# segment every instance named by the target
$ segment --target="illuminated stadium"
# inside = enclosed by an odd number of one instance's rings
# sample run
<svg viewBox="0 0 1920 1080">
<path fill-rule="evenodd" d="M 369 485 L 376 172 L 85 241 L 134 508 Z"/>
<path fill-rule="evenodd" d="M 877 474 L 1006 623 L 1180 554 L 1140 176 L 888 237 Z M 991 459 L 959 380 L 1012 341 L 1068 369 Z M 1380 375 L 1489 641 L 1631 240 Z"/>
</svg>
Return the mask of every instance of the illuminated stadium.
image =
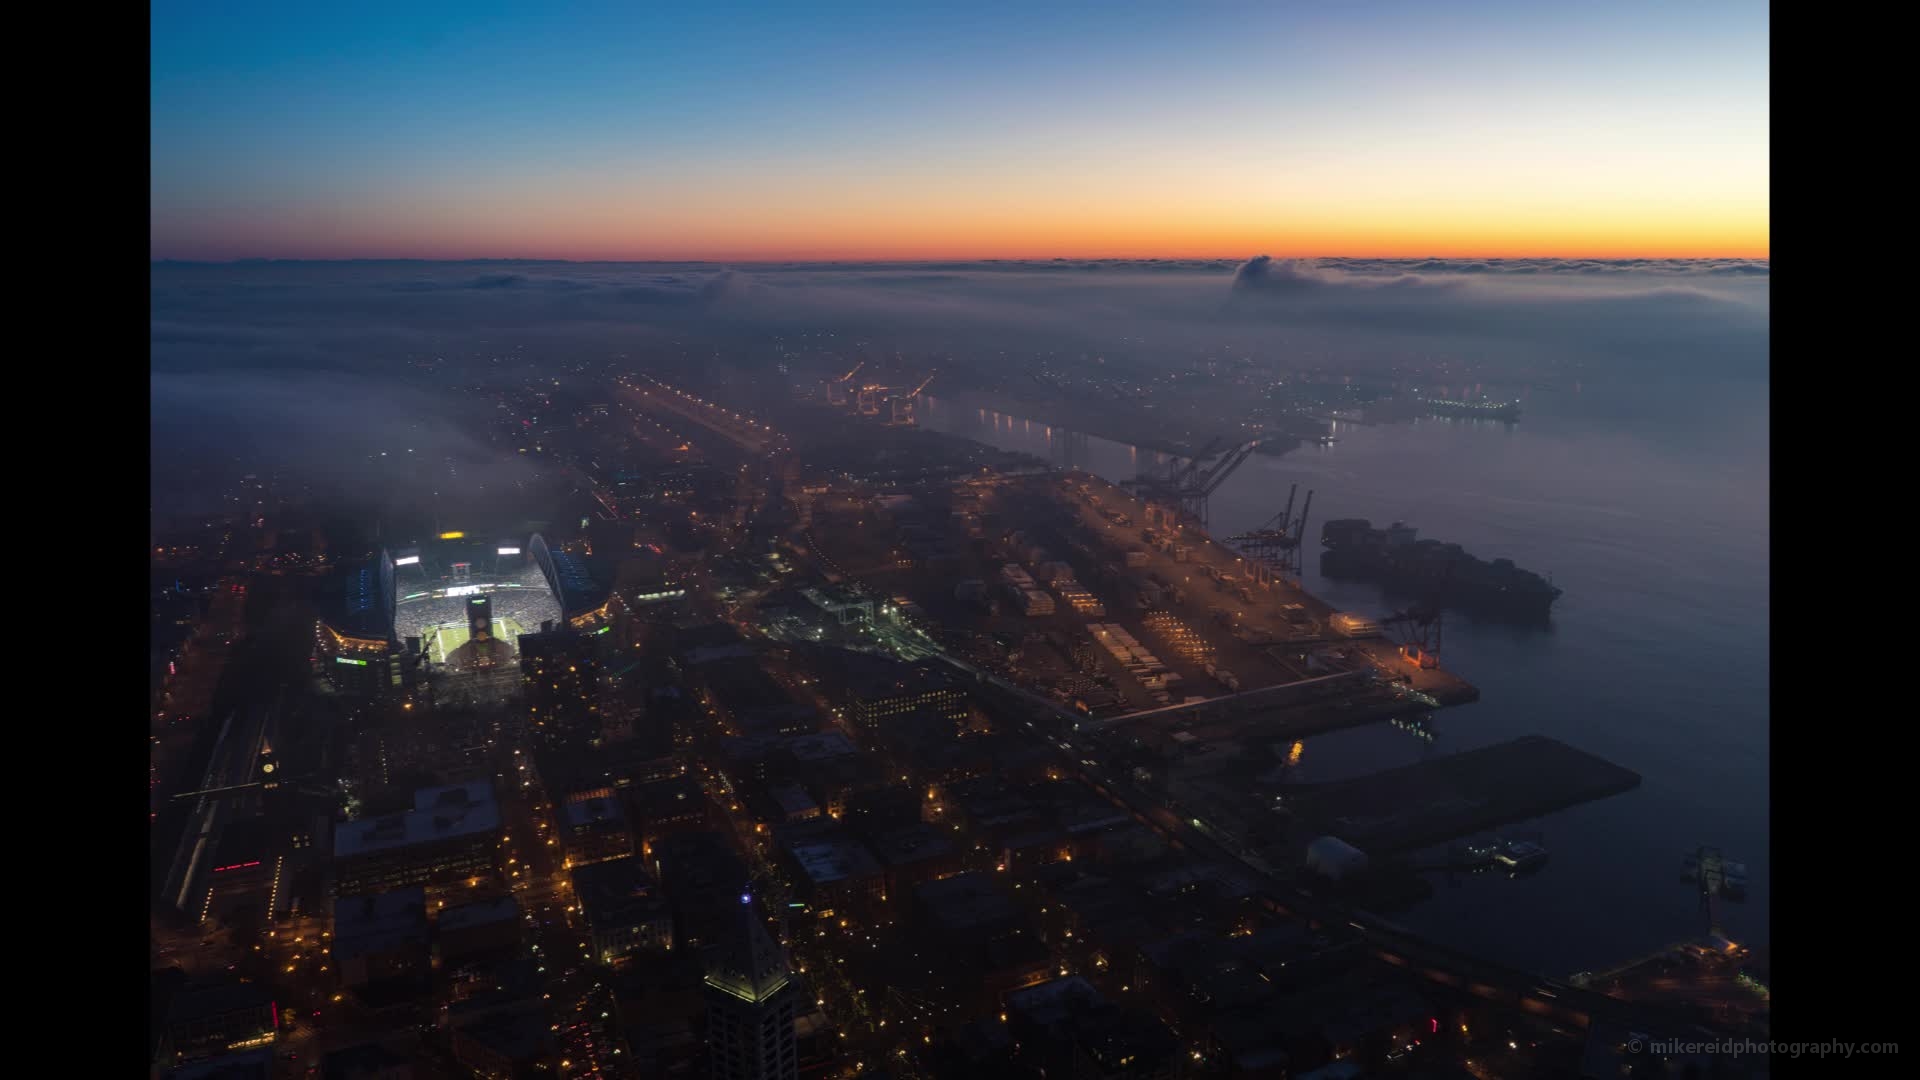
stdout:
<svg viewBox="0 0 1920 1080">
<path fill-rule="evenodd" d="M 497 667 L 517 660 L 519 638 L 549 625 L 593 631 L 607 627 L 609 592 L 578 555 L 550 548 L 539 534 L 526 541 L 471 542 L 461 533 L 447 533 L 436 543 L 381 553 L 370 565 L 346 570 L 338 608 L 325 621 L 322 645 L 337 657 L 363 657 L 407 647 L 416 639 L 421 654 L 432 666 L 459 673 Z"/>
</svg>

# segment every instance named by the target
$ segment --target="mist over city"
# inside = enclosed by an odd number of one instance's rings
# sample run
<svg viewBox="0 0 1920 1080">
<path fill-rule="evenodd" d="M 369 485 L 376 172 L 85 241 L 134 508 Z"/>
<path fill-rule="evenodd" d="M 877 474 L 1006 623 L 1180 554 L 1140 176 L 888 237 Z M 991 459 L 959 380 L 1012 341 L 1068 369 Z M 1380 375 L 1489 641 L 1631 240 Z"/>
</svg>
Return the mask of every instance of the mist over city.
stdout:
<svg viewBox="0 0 1920 1080">
<path fill-rule="evenodd" d="M 1744 4 L 1567 6 L 1385 4 L 1359 9 L 1283 5 L 629 9 L 269 12 L 169 3 L 153 9 L 150 274 L 149 1075 L 164 1077 L 915 1079 L 1765 1076 L 1771 1031 L 1771 335 L 1767 11 Z"/>
</svg>

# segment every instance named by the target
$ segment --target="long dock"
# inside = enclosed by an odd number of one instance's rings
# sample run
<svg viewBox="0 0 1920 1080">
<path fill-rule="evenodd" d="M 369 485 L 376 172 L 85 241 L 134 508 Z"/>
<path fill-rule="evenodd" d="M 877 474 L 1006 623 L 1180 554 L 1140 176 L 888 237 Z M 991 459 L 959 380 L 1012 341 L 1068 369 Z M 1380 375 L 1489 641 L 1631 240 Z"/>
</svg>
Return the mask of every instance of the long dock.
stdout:
<svg viewBox="0 0 1920 1080">
<path fill-rule="evenodd" d="M 1637 773 L 1545 736 L 1526 736 L 1500 744 L 1348 780 L 1299 788 L 1286 801 L 1298 819 L 1372 854 L 1394 854 L 1429 846 L 1633 789 L 1642 782 Z"/>
</svg>

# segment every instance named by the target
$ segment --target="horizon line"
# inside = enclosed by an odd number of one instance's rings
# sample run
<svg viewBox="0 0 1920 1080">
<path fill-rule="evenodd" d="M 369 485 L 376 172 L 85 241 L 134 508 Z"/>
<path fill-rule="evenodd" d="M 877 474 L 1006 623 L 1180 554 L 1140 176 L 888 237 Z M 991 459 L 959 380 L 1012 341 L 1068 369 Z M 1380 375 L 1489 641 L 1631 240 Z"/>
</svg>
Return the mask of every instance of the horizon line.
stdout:
<svg viewBox="0 0 1920 1080">
<path fill-rule="evenodd" d="M 247 256 L 220 259 L 200 258 L 151 257 L 148 264 L 221 266 L 282 263 L 540 263 L 564 265 L 608 264 L 765 265 L 788 263 L 823 265 L 862 263 L 906 265 L 937 263 L 1156 262 L 1245 262 L 1264 254 L 1256 255 L 1172 256 L 1107 255 L 1103 256 L 1017 256 L 841 257 L 665 258 L 571 258 L 503 256 L 445 257 L 417 256 Z M 1488 263 L 1534 261 L 1633 263 L 1732 261 L 1771 263 L 1769 255 L 1706 254 L 1681 256 L 1518 255 L 1426 255 L 1362 256 L 1326 254 L 1276 256 L 1276 261 L 1288 259 L 1393 262 L 1451 261 Z"/>
</svg>

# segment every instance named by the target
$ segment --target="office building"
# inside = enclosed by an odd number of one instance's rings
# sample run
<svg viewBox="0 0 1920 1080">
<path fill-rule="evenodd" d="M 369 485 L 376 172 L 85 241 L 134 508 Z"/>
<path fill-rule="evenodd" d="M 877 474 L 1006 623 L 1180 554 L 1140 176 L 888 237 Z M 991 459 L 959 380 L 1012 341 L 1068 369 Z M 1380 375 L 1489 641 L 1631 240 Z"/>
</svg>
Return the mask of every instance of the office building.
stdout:
<svg viewBox="0 0 1920 1080">
<path fill-rule="evenodd" d="M 528 731 L 533 741 L 541 747 L 575 750 L 599 744 L 602 725 L 599 692 L 600 665 L 591 635 L 569 628 L 522 635 L 518 640 Z"/>
<path fill-rule="evenodd" d="M 672 910 L 647 873 L 643 862 L 628 857 L 576 868 L 571 875 L 573 888 L 589 931 L 592 955 L 604 964 L 620 964 L 637 952 L 669 952 L 673 947 Z"/>
<path fill-rule="evenodd" d="M 278 1025 L 278 1004 L 260 983 L 221 982 L 182 988 L 172 1002 L 168 1014 L 162 1052 L 166 1060 L 180 1062 L 270 1045 L 275 1039 Z"/>
<path fill-rule="evenodd" d="M 335 895 L 344 896 L 491 877 L 497 873 L 496 851 L 503 818 L 488 781 L 480 780 L 461 785 L 417 791 L 415 810 L 336 824 L 334 837 Z"/>
<path fill-rule="evenodd" d="M 495 896 L 437 910 L 433 935 L 433 954 L 435 965 L 443 969 L 515 955 L 522 941 L 523 911 L 512 896 Z"/>
<path fill-rule="evenodd" d="M 330 955 L 342 986 L 357 988 L 400 981 L 424 982 L 432 969 L 424 888 L 415 887 L 383 893 L 340 897 L 335 900 Z"/>
<path fill-rule="evenodd" d="M 561 838 L 567 865 L 573 867 L 630 856 L 634 850 L 632 834 L 620 798 L 612 788 L 599 788 L 569 794 L 560 808 Z"/>
</svg>

